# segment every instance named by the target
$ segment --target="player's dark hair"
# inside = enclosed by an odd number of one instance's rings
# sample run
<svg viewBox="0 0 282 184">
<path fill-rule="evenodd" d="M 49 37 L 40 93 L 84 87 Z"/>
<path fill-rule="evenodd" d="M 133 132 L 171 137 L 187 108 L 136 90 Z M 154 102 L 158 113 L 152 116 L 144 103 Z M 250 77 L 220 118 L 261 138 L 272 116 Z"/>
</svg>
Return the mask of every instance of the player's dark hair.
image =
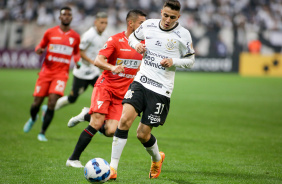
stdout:
<svg viewBox="0 0 282 184">
<path fill-rule="evenodd" d="M 63 6 L 60 10 L 60 15 L 61 13 L 62 10 L 67 10 L 72 11 L 72 9 L 70 7 L 66 6 L 64 8 Z"/>
<path fill-rule="evenodd" d="M 143 11 L 136 9 L 132 9 L 134 10 L 130 10 L 127 15 L 126 17 L 126 21 L 130 20 L 129 19 L 135 20 L 139 17 L 137 16 L 142 16 L 146 17 L 147 16 Z"/>
<path fill-rule="evenodd" d="M 181 5 L 179 1 L 177 0 L 166 0 L 163 7 L 168 7 L 172 9 L 170 10 L 173 10 L 180 11 L 181 7 Z"/>
<path fill-rule="evenodd" d="M 108 18 L 108 16 L 106 12 L 98 12 L 96 15 L 96 19 L 101 18 Z"/>
</svg>

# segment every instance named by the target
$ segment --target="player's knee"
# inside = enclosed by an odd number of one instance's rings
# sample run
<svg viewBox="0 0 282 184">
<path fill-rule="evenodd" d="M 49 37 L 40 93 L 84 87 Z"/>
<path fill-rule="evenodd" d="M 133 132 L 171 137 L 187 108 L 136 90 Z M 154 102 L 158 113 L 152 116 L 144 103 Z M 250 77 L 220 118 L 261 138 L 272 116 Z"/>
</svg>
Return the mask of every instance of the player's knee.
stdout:
<svg viewBox="0 0 282 184">
<path fill-rule="evenodd" d="M 146 135 L 142 132 L 137 131 L 137 138 L 138 138 L 140 142 L 146 142 Z"/>
<path fill-rule="evenodd" d="M 69 95 L 68 97 L 68 101 L 71 103 L 75 103 L 78 97 L 78 95 Z"/>
</svg>

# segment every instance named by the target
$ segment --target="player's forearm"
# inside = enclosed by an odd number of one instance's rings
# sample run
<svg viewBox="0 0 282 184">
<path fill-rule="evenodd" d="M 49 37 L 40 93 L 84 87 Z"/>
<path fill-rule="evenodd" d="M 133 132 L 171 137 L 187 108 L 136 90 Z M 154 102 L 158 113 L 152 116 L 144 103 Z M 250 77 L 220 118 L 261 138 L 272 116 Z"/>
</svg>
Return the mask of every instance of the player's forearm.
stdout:
<svg viewBox="0 0 282 184">
<path fill-rule="evenodd" d="M 141 40 L 139 40 L 134 36 L 134 32 L 129 36 L 128 43 L 134 50 L 136 46 L 136 45 L 141 42 L 139 41 Z"/>
<path fill-rule="evenodd" d="M 172 58 L 173 62 L 173 65 L 177 67 L 184 68 L 192 68 L 194 64 L 195 60 L 195 58 L 194 54 L 188 57 L 182 58 Z"/>
<path fill-rule="evenodd" d="M 92 60 L 86 55 L 85 51 L 81 50 L 80 49 L 80 54 L 81 58 L 90 63 L 95 65 L 93 60 Z"/>
<path fill-rule="evenodd" d="M 106 57 L 102 55 L 98 55 L 94 61 L 94 65 L 103 70 L 109 70 L 111 71 L 113 66 L 114 65 L 112 65 L 108 63 L 107 63 L 106 59 L 107 59 Z"/>
</svg>

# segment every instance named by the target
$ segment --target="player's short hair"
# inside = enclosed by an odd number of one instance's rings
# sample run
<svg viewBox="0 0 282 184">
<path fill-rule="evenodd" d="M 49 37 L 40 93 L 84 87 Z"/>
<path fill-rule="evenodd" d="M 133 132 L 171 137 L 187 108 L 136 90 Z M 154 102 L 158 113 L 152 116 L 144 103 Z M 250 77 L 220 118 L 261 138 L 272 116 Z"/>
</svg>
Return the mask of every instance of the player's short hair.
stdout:
<svg viewBox="0 0 282 184">
<path fill-rule="evenodd" d="M 168 7 L 172 9 L 170 10 L 173 10 L 180 11 L 181 7 L 181 5 L 179 1 L 177 0 L 166 0 L 163 7 Z"/>
<path fill-rule="evenodd" d="M 137 16 L 142 16 L 146 17 L 147 16 L 143 11 L 136 9 L 132 9 L 134 10 L 130 10 L 127 15 L 126 18 L 127 23 L 129 19 L 130 21 L 130 19 L 134 21 L 139 17 Z"/>
<path fill-rule="evenodd" d="M 62 7 L 60 10 L 60 15 L 62 10 L 67 10 L 72 11 L 72 9 L 70 7 L 66 6 Z"/>
<path fill-rule="evenodd" d="M 96 19 L 101 18 L 108 18 L 108 16 L 106 12 L 98 12 L 96 15 Z"/>
</svg>

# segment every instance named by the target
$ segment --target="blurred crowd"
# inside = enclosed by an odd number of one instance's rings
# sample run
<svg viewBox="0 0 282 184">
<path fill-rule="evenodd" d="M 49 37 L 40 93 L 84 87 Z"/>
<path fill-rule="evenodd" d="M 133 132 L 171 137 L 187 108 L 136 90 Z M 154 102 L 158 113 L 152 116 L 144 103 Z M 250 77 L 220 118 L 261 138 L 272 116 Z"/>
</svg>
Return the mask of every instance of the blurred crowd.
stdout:
<svg viewBox="0 0 282 184">
<path fill-rule="evenodd" d="M 252 41 L 263 39 L 268 47 L 279 46 L 281 39 L 273 38 L 272 32 L 281 36 L 282 30 L 282 0 L 180 0 L 182 5 L 180 23 L 191 31 L 195 43 L 199 45 L 198 52 L 202 55 L 208 55 L 216 52 L 219 55 L 225 56 L 233 52 L 237 44 L 242 47 L 241 50 L 248 50 L 248 44 Z M 39 26 L 52 26 L 58 23 L 59 9 L 63 6 L 67 5 L 72 7 L 73 13 L 73 20 L 72 25 L 74 29 L 81 33 L 92 24 L 93 16 L 99 11 L 104 11 L 108 12 L 109 18 L 109 25 L 116 28 L 124 28 L 126 15 L 129 9 L 140 9 L 147 13 L 148 18 L 160 18 L 160 13 L 164 0 L 1 0 L 0 5 L 0 23 L 8 20 L 16 22 L 21 22 L 25 24 L 33 23 Z M 209 49 L 205 50 L 199 46 L 209 44 Z"/>
<path fill-rule="evenodd" d="M 78 24 L 89 16 L 95 15 L 95 12 L 103 10 L 109 12 L 110 23 L 115 25 L 124 23 L 126 14 L 131 9 L 141 9 L 149 15 L 149 18 L 160 18 L 159 13 L 164 1 L 160 0 L 50 0 L 2 0 L 0 3 L 0 21 L 8 20 L 29 22 L 35 20 L 38 25 L 46 25 L 51 24 L 56 21 L 61 7 L 67 4 L 73 8 L 74 20 L 74 25 Z M 239 24 L 245 23 L 254 29 L 259 29 L 259 28 L 275 30 L 282 30 L 282 0 L 180 0 L 182 7 L 182 19 L 186 19 L 183 22 L 185 27 L 189 28 L 196 24 L 202 24 L 209 27 L 232 27 L 232 23 Z"/>
</svg>

